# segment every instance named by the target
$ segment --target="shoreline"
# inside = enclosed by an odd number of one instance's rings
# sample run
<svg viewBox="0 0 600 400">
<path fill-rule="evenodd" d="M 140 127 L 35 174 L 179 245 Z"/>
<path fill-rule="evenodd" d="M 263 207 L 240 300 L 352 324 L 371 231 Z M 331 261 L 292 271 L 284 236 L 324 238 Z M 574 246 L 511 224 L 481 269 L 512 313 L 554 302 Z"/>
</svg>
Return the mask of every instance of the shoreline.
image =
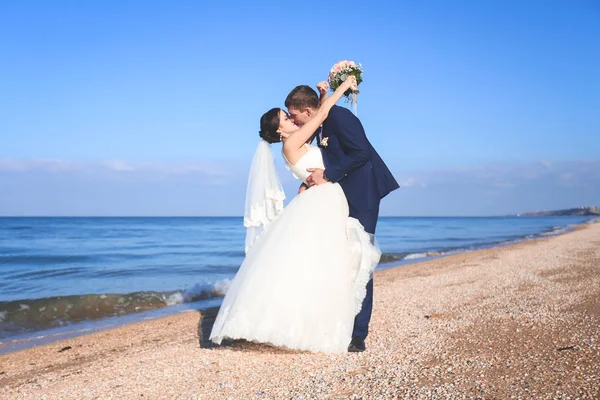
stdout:
<svg viewBox="0 0 600 400">
<path fill-rule="evenodd" d="M 216 297 L 194 302 L 185 302 L 173 305 L 146 310 L 138 313 L 134 313 L 117 316 L 110 316 L 94 320 L 86 320 L 63 326 L 37 331 L 28 332 L 0 342 L 0 356 L 6 354 L 77 337 L 155 319 L 176 315 L 183 312 L 194 311 L 200 312 L 215 307 L 219 307 L 223 297 Z M 375 270 L 376 274 L 382 271 L 410 266 L 444 258 L 486 250 L 501 248 L 563 235 L 591 224 L 599 222 L 600 218 L 591 217 L 588 221 L 574 225 L 563 225 L 555 227 L 548 231 L 543 231 L 516 239 L 487 245 L 482 245 L 472 249 L 462 249 L 415 258 L 397 260 L 380 263 Z"/>
<path fill-rule="evenodd" d="M 218 308 L 188 312 L 140 322 L 6 354 L 0 356 L 0 398 L 87 398 L 97 396 L 104 398 L 231 398 L 299 398 L 303 395 L 313 398 L 387 398 L 407 396 L 414 398 L 448 397 L 537 398 L 576 396 L 583 398 L 598 398 L 600 394 L 600 339 L 597 327 L 600 322 L 600 223 L 586 223 L 569 233 L 488 249 L 458 254 L 376 272 L 374 313 L 366 353 L 335 355 L 296 352 L 253 343 L 236 342 L 230 345 L 212 347 L 205 341 Z"/>
</svg>

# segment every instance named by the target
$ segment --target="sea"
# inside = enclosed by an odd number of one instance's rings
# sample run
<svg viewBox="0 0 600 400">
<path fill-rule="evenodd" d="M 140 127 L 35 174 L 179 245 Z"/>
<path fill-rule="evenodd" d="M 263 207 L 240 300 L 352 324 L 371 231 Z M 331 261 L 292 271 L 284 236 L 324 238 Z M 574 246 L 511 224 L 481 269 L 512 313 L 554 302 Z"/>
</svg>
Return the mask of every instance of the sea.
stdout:
<svg viewBox="0 0 600 400">
<path fill-rule="evenodd" d="M 0 353 L 127 323 L 186 311 L 218 306 L 244 258 L 245 229 L 241 217 L 1 217 L 0 222 Z M 515 243 L 567 232 L 575 225 L 590 222 L 592 217 L 380 217 L 375 238 L 383 253 L 378 269 L 396 267 L 453 254 Z"/>
</svg>

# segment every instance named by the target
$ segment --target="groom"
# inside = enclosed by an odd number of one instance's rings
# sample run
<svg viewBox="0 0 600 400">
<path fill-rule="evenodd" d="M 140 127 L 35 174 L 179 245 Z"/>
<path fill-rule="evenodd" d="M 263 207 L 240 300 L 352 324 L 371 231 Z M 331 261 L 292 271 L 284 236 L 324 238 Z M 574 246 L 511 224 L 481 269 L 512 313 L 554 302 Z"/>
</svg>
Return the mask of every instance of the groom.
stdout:
<svg viewBox="0 0 600 400">
<path fill-rule="evenodd" d="M 376 227 L 379 210 L 380 200 L 389 193 L 399 187 L 388 168 L 367 139 L 361 122 L 352 112 L 345 108 L 334 106 L 330 111 L 320 130 L 315 134 L 323 155 L 325 169 L 308 169 L 312 173 L 307 180 L 310 185 L 318 185 L 327 182 L 339 183 L 347 198 L 351 217 L 358 219 L 368 233 L 374 234 Z M 285 104 L 292 119 L 297 125 L 302 126 L 314 116 L 320 105 L 320 101 L 316 92 L 310 86 L 302 85 L 293 89 L 286 98 Z M 373 298 L 373 278 L 367 283 L 367 295 L 363 301 L 362 308 L 355 318 L 352 340 L 347 351 L 360 352 L 366 349 L 364 341 L 368 334 L 368 328 L 371 317 Z"/>
</svg>

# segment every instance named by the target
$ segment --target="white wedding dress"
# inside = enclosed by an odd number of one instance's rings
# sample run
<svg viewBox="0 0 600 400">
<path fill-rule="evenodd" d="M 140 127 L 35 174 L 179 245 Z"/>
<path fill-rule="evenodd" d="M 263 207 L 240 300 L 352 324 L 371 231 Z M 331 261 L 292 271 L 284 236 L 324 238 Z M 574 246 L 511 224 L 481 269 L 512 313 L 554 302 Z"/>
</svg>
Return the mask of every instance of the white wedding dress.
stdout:
<svg viewBox="0 0 600 400">
<path fill-rule="evenodd" d="M 224 299 L 209 338 L 218 345 L 225 338 L 262 342 L 293 349 L 320 352 L 345 352 L 351 339 L 354 317 L 360 310 L 367 283 L 382 254 L 371 242 L 371 235 L 365 232 L 358 220 L 350 218 L 347 201 L 339 184 L 327 183 L 309 189 L 295 197 L 277 218 L 270 223 L 250 248 Z M 295 176 L 304 181 L 309 175 L 306 168 L 324 168 L 320 148 L 307 145 L 308 152 L 294 165 L 286 164 Z"/>
</svg>

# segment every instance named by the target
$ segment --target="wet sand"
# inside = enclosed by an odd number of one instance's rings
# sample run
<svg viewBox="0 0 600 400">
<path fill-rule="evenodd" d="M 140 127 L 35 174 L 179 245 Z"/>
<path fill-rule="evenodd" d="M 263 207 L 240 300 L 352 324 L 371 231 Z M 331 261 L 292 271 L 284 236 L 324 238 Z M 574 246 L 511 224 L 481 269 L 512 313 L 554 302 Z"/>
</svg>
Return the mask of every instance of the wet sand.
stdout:
<svg viewBox="0 0 600 400">
<path fill-rule="evenodd" d="M 310 398 L 351 399 L 421 398 L 425 399 L 466 398 L 506 399 L 600 398 L 600 223 L 585 225 L 571 233 L 505 247 L 466 253 L 376 273 L 374 312 L 366 352 L 337 355 L 294 352 L 253 343 L 237 342 L 213 348 L 206 341 L 216 314 L 215 308 L 202 313 L 189 312 L 112 329 L 0 356 L 0 399 L 252 399 L 306 399 Z"/>
</svg>

